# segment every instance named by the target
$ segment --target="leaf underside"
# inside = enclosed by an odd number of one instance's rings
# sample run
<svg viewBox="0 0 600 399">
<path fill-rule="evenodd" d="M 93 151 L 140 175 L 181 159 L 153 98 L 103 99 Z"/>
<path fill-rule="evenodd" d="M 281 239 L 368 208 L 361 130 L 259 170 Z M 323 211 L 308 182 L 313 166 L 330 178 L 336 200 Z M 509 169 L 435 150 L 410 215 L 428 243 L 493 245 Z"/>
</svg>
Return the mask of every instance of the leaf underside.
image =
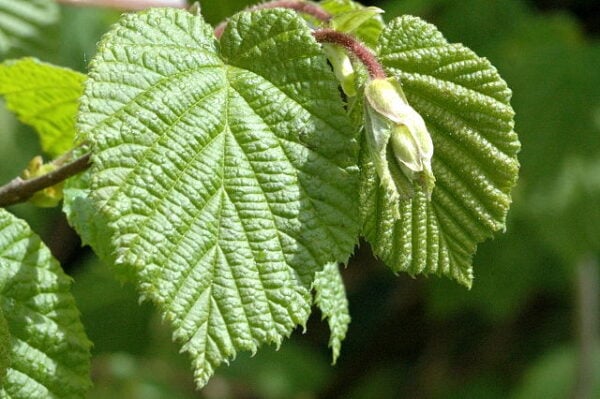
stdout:
<svg viewBox="0 0 600 399">
<path fill-rule="evenodd" d="M 82 93 L 85 75 L 71 70 L 44 63 L 32 58 L 24 58 L 19 60 L 8 61 L 0 65 L 0 93 L 6 99 L 8 108 L 16 114 L 22 122 L 35 128 L 40 137 L 42 149 L 54 158 L 72 148 L 75 135 L 75 117 L 78 105 L 78 100 Z"/>
<path fill-rule="evenodd" d="M 0 208 L 0 305 L 7 323 L 10 340 L 9 366 L 0 391 L 0 398 L 44 399 L 83 398 L 91 383 L 89 377 L 90 344 L 85 335 L 74 300 L 70 292 L 71 282 L 39 238 L 30 229 L 25 222 Z"/>
<path fill-rule="evenodd" d="M 390 200 L 380 185 L 374 167 L 364 150 L 361 156 L 361 214 L 363 233 L 379 257 L 396 272 L 404 271 L 414 275 L 421 273 L 447 275 L 469 287 L 472 282 L 472 256 L 478 243 L 492 236 L 493 232 L 503 228 L 510 201 L 510 192 L 516 181 L 519 167 L 516 155 L 521 147 L 513 130 L 513 111 L 509 103 L 511 92 L 490 63 L 459 44 L 449 44 L 435 27 L 415 17 L 405 16 L 396 19 L 389 24 L 380 37 L 378 47 L 379 58 L 389 74 L 399 78 L 409 103 L 423 116 L 434 142 L 433 171 L 437 181 L 430 203 L 420 191 L 414 199 L 401 202 L 401 217 L 395 221 Z"/>
<path fill-rule="evenodd" d="M 30 54 L 34 51 L 45 46 L 48 33 L 48 28 L 57 22 L 59 18 L 59 8 L 55 1 L 51 0 L 0 0 L 0 56 L 4 56 L 8 53 L 13 56 Z"/>
<path fill-rule="evenodd" d="M 298 325 L 304 325 L 311 309 L 311 290 L 314 274 L 329 262 L 346 262 L 358 235 L 358 174 L 355 135 L 338 94 L 337 82 L 305 23 L 291 11 L 267 10 L 233 16 L 219 44 L 202 18 L 180 10 L 156 9 L 124 17 L 104 38 L 92 63 L 79 114 L 79 129 L 93 147 L 90 202 L 109 230 L 117 267 L 132 270 L 143 296 L 155 302 L 174 327 L 174 337 L 191 356 L 198 385 L 203 386 L 219 364 L 233 358 L 238 350 L 256 351 L 260 343 L 278 343 Z"/>
</svg>

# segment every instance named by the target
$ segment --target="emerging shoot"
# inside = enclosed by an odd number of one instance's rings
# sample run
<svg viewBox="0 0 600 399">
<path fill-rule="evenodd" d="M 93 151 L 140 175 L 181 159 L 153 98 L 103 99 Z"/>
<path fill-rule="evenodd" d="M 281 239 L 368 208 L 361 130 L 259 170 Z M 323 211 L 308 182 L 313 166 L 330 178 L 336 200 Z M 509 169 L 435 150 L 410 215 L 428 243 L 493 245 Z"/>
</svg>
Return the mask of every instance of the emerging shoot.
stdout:
<svg viewBox="0 0 600 399">
<path fill-rule="evenodd" d="M 418 184 L 429 200 L 435 184 L 435 179 L 431 167 L 431 161 L 433 154 L 433 144 L 423 118 L 408 103 L 400 85 L 393 77 L 388 79 L 372 79 L 365 86 L 365 131 L 369 153 L 376 167 L 381 183 L 391 195 L 395 199 L 411 198 L 414 193 L 414 181 Z"/>
</svg>

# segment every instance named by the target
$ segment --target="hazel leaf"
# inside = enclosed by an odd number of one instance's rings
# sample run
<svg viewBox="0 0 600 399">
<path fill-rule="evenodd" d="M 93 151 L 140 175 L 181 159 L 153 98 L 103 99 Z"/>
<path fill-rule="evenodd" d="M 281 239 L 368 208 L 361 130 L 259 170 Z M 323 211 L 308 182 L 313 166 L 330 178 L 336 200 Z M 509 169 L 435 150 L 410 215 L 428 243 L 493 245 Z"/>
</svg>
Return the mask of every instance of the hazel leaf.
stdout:
<svg viewBox="0 0 600 399">
<path fill-rule="evenodd" d="M 407 272 L 412 275 L 423 274 L 446 275 L 469 287 L 473 281 L 472 257 L 478 243 L 492 236 L 494 232 L 504 229 L 506 215 L 511 202 L 511 192 L 518 175 L 519 165 L 516 155 L 521 147 L 514 129 L 514 113 L 510 103 L 511 92 L 494 67 L 484 58 L 479 57 L 463 45 L 449 43 L 435 27 L 416 17 L 404 16 L 392 21 L 381 34 L 377 49 L 379 58 L 390 77 L 398 79 L 409 104 L 423 117 L 433 142 L 432 170 L 436 180 L 430 202 L 425 193 L 415 187 L 416 195 L 398 203 L 381 187 L 374 165 L 366 151 L 362 151 L 361 214 L 363 233 L 377 255 L 395 272 Z M 400 217 L 393 213 L 396 205 L 400 207 Z"/>
<path fill-rule="evenodd" d="M 94 215 L 107 229 L 117 268 L 129 270 L 143 297 L 152 300 L 174 327 L 174 337 L 191 356 L 198 386 L 203 386 L 219 364 L 229 361 L 241 350 L 255 352 L 262 343 L 279 344 L 298 325 L 304 325 L 311 310 L 314 275 L 330 262 L 345 262 L 353 249 L 358 232 L 358 149 L 355 134 L 339 95 L 338 85 L 322 51 L 305 22 L 293 12 L 279 9 L 243 12 L 231 18 L 219 42 L 201 16 L 174 9 L 152 9 L 143 13 L 126 15 L 104 38 L 91 65 L 79 115 L 79 129 L 92 146 L 92 164 L 88 198 Z"/>
</svg>

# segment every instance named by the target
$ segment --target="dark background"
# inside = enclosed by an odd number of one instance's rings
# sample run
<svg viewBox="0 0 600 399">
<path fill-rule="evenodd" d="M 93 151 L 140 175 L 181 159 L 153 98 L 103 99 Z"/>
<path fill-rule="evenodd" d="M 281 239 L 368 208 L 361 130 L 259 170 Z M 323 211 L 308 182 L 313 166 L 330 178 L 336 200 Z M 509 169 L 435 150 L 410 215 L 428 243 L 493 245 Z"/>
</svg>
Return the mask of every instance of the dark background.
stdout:
<svg viewBox="0 0 600 399">
<path fill-rule="evenodd" d="M 600 1 L 400 0 L 368 3 L 386 9 L 385 20 L 409 12 L 437 25 L 450 41 L 461 42 L 492 61 L 512 88 L 516 122 L 523 148 L 519 157 L 522 168 L 506 233 L 481 245 L 474 259 L 475 283 L 470 291 L 446 279 L 396 276 L 372 257 L 368 245 L 363 243 L 344 273 L 353 319 L 337 365 L 330 366 L 327 328 L 316 309 L 305 334 L 299 331 L 278 350 L 264 348 L 254 357 L 241 353 L 230 367 L 222 366 L 206 388 L 195 393 L 188 360 L 170 342 L 170 333 L 149 305 L 138 306 L 136 294 L 130 286 L 122 287 L 88 249 L 81 249 L 76 235 L 69 229 L 60 212 L 20 205 L 11 210 L 28 219 L 75 279 L 74 290 L 88 334 L 94 343 L 93 375 L 96 385 L 89 398 L 299 398 L 570 398 L 581 369 L 580 314 L 597 323 L 598 309 L 586 309 L 598 299 L 597 280 L 600 228 L 600 41 Z M 113 11 L 64 7 L 56 51 L 36 54 L 41 58 L 84 71 L 100 36 L 119 15 Z M 0 136 L 1 176 L 3 182 L 18 174 L 25 162 L 39 152 L 35 137 L 2 110 L 0 120 L 5 132 Z M 213 24 L 251 1 L 209 0 L 202 2 L 204 15 Z M 596 335 L 583 341 L 597 349 L 584 349 L 596 367 L 588 382 L 595 385 L 593 398 L 600 398 L 600 356 Z M 576 298 L 589 284 L 591 295 L 581 304 Z"/>
</svg>

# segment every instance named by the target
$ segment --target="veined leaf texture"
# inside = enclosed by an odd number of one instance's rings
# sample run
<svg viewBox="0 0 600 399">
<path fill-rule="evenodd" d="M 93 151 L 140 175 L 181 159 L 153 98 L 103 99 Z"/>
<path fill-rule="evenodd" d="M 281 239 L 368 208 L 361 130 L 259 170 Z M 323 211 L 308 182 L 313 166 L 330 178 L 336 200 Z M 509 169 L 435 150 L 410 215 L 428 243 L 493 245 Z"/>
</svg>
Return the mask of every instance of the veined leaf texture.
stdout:
<svg viewBox="0 0 600 399">
<path fill-rule="evenodd" d="M 329 262 L 346 262 L 353 249 L 358 232 L 358 149 L 355 134 L 338 93 L 338 84 L 306 23 L 292 11 L 272 10 L 238 14 L 232 18 L 219 44 L 202 18 L 181 10 L 157 9 L 124 17 L 104 38 L 91 65 L 79 116 L 79 129 L 93 147 L 91 200 L 110 231 L 117 267 L 132 269 L 142 294 L 156 303 L 175 329 L 175 338 L 192 357 L 197 383 L 204 386 L 216 366 L 234 357 L 238 350 L 256 351 L 260 343 L 279 343 L 298 325 L 304 325 L 310 313 L 313 275 Z"/>
</svg>

